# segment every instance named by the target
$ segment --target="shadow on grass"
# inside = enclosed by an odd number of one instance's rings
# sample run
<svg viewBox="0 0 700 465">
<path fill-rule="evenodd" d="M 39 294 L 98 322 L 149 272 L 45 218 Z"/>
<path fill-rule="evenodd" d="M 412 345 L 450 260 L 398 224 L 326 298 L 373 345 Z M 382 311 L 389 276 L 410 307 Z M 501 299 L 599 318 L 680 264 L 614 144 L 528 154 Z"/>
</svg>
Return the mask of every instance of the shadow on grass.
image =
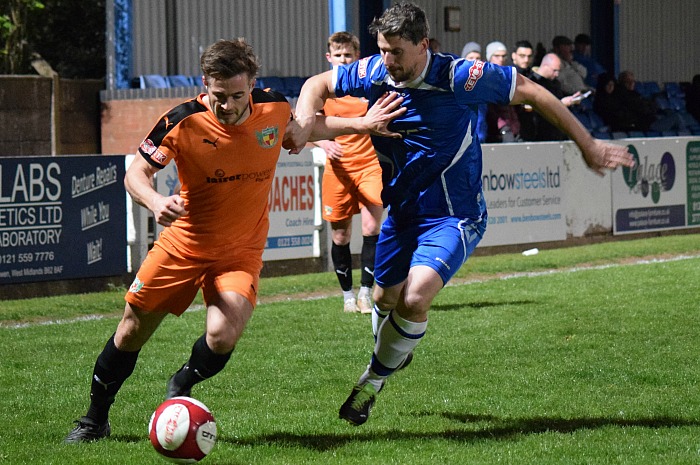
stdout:
<svg viewBox="0 0 700 465">
<path fill-rule="evenodd" d="M 450 420 L 464 424 L 473 423 L 489 423 L 476 430 L 450 428 L 441 430 L 416 432 L 402 430 L 376 431 L 361 432 L 361 429 L 346 433 L 297 434 L 286 432 L 280 432 L 240 439 L 218 438 L 222 442 L 240 446 L 255 446 L 300 447 L 321 452 L 332 450 L 343 446 L 348 443 L 366 441 L 428 439 L 450 440 L 469 443 L 486 439 L 497 441 L 515 440 L 526 435 L 554 432 L 566 434 L 581 430 L 588 430 L 606 427 L 639 427 L 656 429 L 695 426 L 700 426 L 699 421 L 664 416 L 658 417 L 633 419 L 592 417 L 572 418 L 568 419 L 543 417 L 502 419 L 489 415 L 472 415 L 447 412 L 442 413 L 422 412 L 417 416 L 427 416 L 438 415 Z"/>
<path fill-rule="evenodd" d="M 468 309 L 482 309 L 510 305 L 528 305 L 536 303 L 536 301 L 528 300 L 516 301 L 493 302 L 487 302 L 489 301 L 467 303 L 449 304 L 437 304 L 433 303 L 431 307 L 431 311 L 458 311 Z"/>
</svg>

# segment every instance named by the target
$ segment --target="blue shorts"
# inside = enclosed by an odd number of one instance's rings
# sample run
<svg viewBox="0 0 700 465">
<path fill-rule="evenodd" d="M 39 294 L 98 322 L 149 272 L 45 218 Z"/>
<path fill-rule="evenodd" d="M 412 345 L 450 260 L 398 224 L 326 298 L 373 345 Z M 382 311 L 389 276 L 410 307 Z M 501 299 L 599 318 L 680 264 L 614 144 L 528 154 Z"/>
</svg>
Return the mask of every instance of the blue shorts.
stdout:
<svg viewBox="0 0 700 465">
<path fill-rule="evenodd" d="M 411 267 L 422 265 L 432 267 L 441 277 L 444 285 L 449 281 L 473 252 L 485 232 L 487 220 L 485 215 L 478 220 L 461 219 L 453 217 L 447 217 L 422 220 L 413 224 L 403 225 L 397 229 L 396 224 L 390 215 L 383 223 L 377 244 L 375 262 L 375 280 L 380 287 L 386 288 L 399 284 L 405 280 Z"/>
</svg>

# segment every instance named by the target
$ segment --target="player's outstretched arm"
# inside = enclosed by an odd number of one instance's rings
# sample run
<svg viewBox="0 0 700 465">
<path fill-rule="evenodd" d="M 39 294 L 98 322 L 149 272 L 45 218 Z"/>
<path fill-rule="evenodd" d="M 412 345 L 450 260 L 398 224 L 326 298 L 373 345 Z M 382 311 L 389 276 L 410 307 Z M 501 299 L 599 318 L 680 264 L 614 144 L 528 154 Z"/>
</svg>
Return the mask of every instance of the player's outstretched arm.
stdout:
<svg viewBox="0 0 700 465">
<path fill-rule="evenodd" d="M 283 147 L 287 149 L 292 153 L 299 153 L 310 139 L 316 123 L 317 114 L 322 108 L 327 98 L 332 97 L 331 78 L 332 74 L 331 70 L 308 78 L 302 87 L 295 109 L 294 117 L 287 126 L 283 143 Z M 330 133 L 325 135 L 320 135 L 314 140 L 330 139 L 336 137 Z"/>
<path fill-rule="evenodd" d="M 538 84 L 523 76 L 518 74 L 515 94 L 510 104 L 526 104 L 530 105 L 551 123 L 570 137 L 581 148 L 582 155 L 589 168 L 599 175 L 603 176 L 606 170 L 613 170 L 620 166 L 633 167 L 634 159 L 625 147 L 609 143 L 593 138 L 588 131 L 572 113 L 550 92 Z"/>
<path fill-rule="evenodd" d="M 312 132 L 312 138 L 320 137 L 326 134 L 332 134 L 336 136 L 354 133 L 369 134 L 393 138 L 402 138 L 401 134 L 396 132 L 391 131 L 388 127 L 391 122 L 399 116 L 405 113 L 407 109 L 401 106 L 403 99 L 397 92 L 391 92 L 383 95 L 370 107 L 365 115 L 361 117 L 352 118 L 348 118 L 329 116 L 318 116 L 316 123 Z"/>
<path fill-rule="evenodd" d="M 297 115 L 287 126 L 283 147 L 287 149 L 292 153 L 298 153 L 308 141 L 332 139 L 338 136 L 357 133 L 377 135 L 385 137 L 400 138 L 402 134 L 389 130 L 388 126 L 394 119 L 405 113 L 407 109 L 401 106 L 403 99 L 398 93 L 391 92 L 381 96 L 368 110 L 367 114 L 361 117 L 348 118 L 329 116 L 325 116 L 314 114 L 310 135 L 305 135 L 309 118 Z"/>
</svg>

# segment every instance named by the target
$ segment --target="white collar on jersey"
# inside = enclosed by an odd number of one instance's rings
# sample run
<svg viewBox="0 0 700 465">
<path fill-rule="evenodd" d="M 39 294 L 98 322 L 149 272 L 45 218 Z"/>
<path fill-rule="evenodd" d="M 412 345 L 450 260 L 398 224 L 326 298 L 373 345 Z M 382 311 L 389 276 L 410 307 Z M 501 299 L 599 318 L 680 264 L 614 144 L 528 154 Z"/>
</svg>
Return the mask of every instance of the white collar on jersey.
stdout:
<svg viewBox="0 0 700 465">
<path fill-rule="evenodd" d="M 388 80 L 390 85 L 397 88 L 416 88 L 420 87 L 423 82 L 432 59 L 432 53 L 429 51 L 427 51 L 427 57 L 425 66 L 420 75 L 411 81 L 396 83 L 387 73 Z"/>
</svg>

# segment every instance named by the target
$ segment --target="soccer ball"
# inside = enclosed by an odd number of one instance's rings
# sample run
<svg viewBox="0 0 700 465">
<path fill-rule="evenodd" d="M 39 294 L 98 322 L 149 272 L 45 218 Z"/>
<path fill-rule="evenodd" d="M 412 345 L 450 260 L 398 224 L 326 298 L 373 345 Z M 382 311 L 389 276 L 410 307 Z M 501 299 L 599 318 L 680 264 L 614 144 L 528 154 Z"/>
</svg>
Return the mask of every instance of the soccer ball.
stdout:
<svg viewBox="0 0 700 465">
<path fill-rule="evenodd" d="M 172 462 L 183 464 L 198 462 L 211 452 L 216 442 L 217 436 L 217 429 L 215 420 L 209 409 L 201 402 L 193 398 L 181 396 L 168 399 L 157 408 L 151 417 L 149 424 L 149 438 L 156 451 Z"/>
</svg>

